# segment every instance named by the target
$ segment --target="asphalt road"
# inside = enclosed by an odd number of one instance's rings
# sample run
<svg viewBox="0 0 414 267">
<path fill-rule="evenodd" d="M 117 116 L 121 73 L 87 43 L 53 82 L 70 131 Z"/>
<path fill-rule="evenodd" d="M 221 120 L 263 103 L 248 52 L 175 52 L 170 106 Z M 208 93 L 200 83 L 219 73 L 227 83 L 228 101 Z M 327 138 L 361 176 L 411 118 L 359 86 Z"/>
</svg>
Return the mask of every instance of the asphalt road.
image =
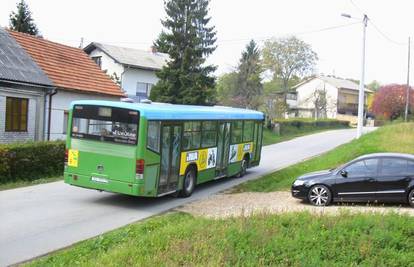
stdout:
<svg viewBox="0 0 414 267">
<path fill-rule="evenodd" d="M 179 199 L 168 196 L 155 199 L 133 197 L 79 188 L 65 184 L 61 181 L 0 192 L 0 266 L 5 266 L 27 260 L 70 245 L 79 241 L 90 238 L 108 231 L 162 212 L 195 200 L 200 199 L 232 187 L 247 180 L 254 179 L 268 173 L 330 150 L 338 145 L 348 142 L 355 137 L 356 129 L 330 131 L 306 136 L 269 146 L 263 147 L 261 165 L 249 170 L 248 174 L 241 179 L 226 178 L 199 186 L 190 198 Z"/>
</svg>

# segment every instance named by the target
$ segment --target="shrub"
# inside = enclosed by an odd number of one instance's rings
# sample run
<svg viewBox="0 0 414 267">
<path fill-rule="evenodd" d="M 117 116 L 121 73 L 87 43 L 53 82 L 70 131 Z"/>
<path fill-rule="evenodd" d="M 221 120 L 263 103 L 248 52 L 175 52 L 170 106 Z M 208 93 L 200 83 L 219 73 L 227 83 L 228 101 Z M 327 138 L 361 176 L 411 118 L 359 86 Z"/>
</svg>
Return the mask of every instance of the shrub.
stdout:
<svg viewBox="0 0 414 267">
<path fill-rule="evenodd" d="M 60 175 L 63 173 L 64 165 L 65 143 L 62 141 L 55 141 L 51 142 L 39 142 L 21 143 L 4 145 L 0 145 L 0 184 L 8 182 L 14 182 L 23 180 L 30 181 L 45 177 Z"/>
</svg>

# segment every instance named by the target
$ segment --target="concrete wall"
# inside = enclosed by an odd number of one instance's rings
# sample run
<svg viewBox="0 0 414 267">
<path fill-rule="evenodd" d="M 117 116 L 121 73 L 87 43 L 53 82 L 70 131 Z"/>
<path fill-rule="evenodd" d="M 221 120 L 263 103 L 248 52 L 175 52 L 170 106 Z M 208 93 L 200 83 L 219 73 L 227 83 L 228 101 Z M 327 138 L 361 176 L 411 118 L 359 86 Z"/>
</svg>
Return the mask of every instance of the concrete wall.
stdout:
<svg viewBox="0 0 414 267">
<path fill-rule="evenodd" d="M 51 117 L 50 136 L 50 140 L 55 140 L 59 139 L 63 140 L 66 138 L 66 134 L 64 132 L 67 126 L 64 119 L 65 117 L 65 111 L 68 111 L 71 102 L 77 100 L 104 100 L 119 101 L 121 97 L 113 96 L 109 96 L 94 94 L 87 94 L 69 91 L 61 90 L 57 90 L 58 93 L 52 97 L 52 112 Z M 48 109 L 49 105 L 47 100 L 47 105 L 46 112 L 48 117 Z M 47 128 L 45 131 L 45 140 L 47 137 Z"/>
<path fill-rule="evenodd" d="M 296 88 L 297 94 L 297 105 L 299 112 L 299 117 L 313 117 L 314 115 L 312 111 L 315 108 L 314 103 L 315 97 L 314 95 L 317 90 L 325 90 L 327 97 L 327 118 L 336 118 L 337 112 L 338 92 L 337 88 L 322 80 L 317 78 L 316 78 Z"/>
<path fill-rule="evenodd" d="M 44 101 L 45 89 L 20 85 L 16 85 L 4 83 L 0 83 L 0 143 L 8 143 L 41 140 L 43 136 L 44 114 Z M 26 132 L 5 132 L 6 120 L 6 101 L 7 97 L 11 97 L 24 98 L 28 99 L 28 107 L 27 130 Z"/>
</svg>

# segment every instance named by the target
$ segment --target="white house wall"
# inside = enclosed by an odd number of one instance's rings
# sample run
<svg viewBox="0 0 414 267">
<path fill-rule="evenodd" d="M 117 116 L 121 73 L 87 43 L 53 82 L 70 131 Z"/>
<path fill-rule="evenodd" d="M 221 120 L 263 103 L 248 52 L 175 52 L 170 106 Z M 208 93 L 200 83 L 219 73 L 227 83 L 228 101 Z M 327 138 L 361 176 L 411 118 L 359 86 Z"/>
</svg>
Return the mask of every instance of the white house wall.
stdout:
<svg viewBox="0 0 414 267">
<path fill-rule="evenodd" d="M 122 74 L 124 70 L 123 65 L 120 64 L 99 49 L 95 49 L 88 55 L 92 58 L 93 57 L 101 57 L 101 69 L 106 72 L 109 77 L 115 73 L 121 79 Z"/>
<path fill-rule="evenodd" d="M 138 82 L 145 83 L 155 84 L 158 82 L 158 78 L 156 77 L 155 72 L 154 70 L 148 70 L 133 68 L 125 68 L 125 70 L 122 76 L 122 89 L 129 95 L 136 95 L 137 85 Z"/>
<path fill-rule="evenodd" d="M 128 95 L 132 96 L 136 96 L 137 86 L 137 82 L 143 83 L 147 83 L 155 85 L 159 81 L 155 74 L 155 70 L 151 70 L 141 69 L 133 67 L 124 66 L 118 63 L 101 50 L 99 49 L 95 49 L 88 55 L 91 57 L 101 57 L 101 69 L 105 71 L 110 76 L 116 73 L 121 80 L 121 87 Z"/>
<path fill-rule="evenodd" d="M 61 90 L 58 90 L 58 93 L 52 97 L 52 105 L 50 133 L 50 140 L 55 140 L 60 139 L 62 140 L 66 138 L 66 134 L 63 133 L 66 126 L 64 123 L 64 113 L 69 110 L 70 104 L 72 101 L 79 100 L 104 100 L 119 101 L 120 97 L 113 96 L 109 96 L 93 94 L 84 94 L 80 93 Z M 49 103 L 47 103 L 47 108 L 46 113 L 48 116 L 48 111 Z M 47 135 L 47 128 L 44 133 Z"/>
<path fill-rule="evenodd" d="M 336 118 L 337 112 L 337 108 L 338 92 L 337 88 L 324 81 L 316 78 L 296 88 L 297 94 L 297 106 L 299 110 L 299 117 L 312 117 L 314 108 L 315 108 L 314 103 L 314 94 L 316 90 L 321 90 L 325 89 L 327 93 L 327 118 Z"/>
</svg>

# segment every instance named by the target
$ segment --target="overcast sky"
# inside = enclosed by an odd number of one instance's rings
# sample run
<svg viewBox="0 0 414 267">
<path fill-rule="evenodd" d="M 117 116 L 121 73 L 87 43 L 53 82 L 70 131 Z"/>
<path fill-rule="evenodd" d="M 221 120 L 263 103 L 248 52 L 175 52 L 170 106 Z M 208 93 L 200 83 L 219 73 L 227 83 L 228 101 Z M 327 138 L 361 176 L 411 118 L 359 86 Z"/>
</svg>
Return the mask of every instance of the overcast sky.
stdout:
<svg viewBox="0 0 414 267">
<path fill-rule="evenodd" d="M 271 37 L 278 37 L 294 34 L 310 44 L 319 57 L 317 68 L 318 73 L 333 74 L 337 76 L 359 79 L 361 68 L 362 23 L 357 23 L 349 26 L 317 32 L 321 29 L 358 22 L 340 16 L 341 13 L 347 13 L 362 19 L 362 11 L 367 13 L 373 23 L 368 26 L 367 39 L 366 81 L 378 80 L 382 83 L 405 83 L 407 71 L 407 40 L 409 35 L 414 36 L 414 25 L 412 21 L 414 1 L 406 0 L 381 1 L 365 0 L 295 0 L 211 0 L 210 7 L 211 23 L 216 26 L 218 38 L 218 48 L 208 61 L 218 66 L 217 75 L 230 71 L 236 67 L 241 53 L 250 38 L 254 38 L 261 46 L 264 40 Z M 87 0 L 27 0 L 35 21 L 44 37 L 50 40 L 75 46 L 79 45 L 82 36 L 85 40 L 85 45 L 94 41 L 148 50 L 152 42 L 162 29 L 160 19 L 165 16 L 163 4 L 163 0 L 125 0 L 109 1 Z M 0 0 L 0 26 L 7 26 L 10 12 L 15 9 L 17 0 Z M 376 30 L 373 24 L 383 33 L 385 37 Z"/>
</svg>

